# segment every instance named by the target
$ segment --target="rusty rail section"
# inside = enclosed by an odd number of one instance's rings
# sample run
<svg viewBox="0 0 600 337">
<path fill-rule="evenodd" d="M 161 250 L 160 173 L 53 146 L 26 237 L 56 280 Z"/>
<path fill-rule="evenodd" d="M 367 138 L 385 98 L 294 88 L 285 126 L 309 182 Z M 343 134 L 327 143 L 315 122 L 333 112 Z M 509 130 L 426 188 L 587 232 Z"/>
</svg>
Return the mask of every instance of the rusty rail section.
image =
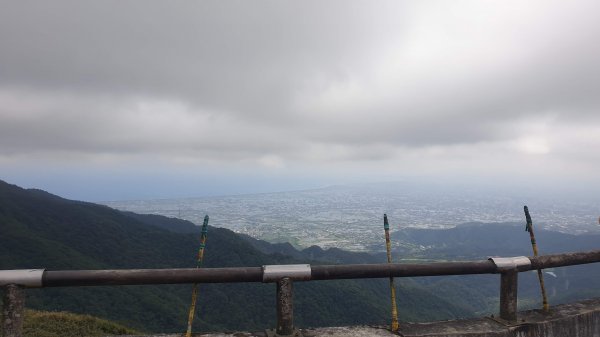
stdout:
<svg viewBox="0 0 600 337">
<path fill-rule="evenodd" d="M 533 257 L 495 258 L 477 261 L 431 263 L 423 264 L 404 264 L 400 263 L 329 265 L 289 265 L 254 267 L 183 269 L 138 269 L 116 270 L 80 270 L 62 271 L 40 270 L 0 270 L 0 287 L 5 286 L 9 289 L 27 287 L 59 287 L 82 286 L 134 285 L 192 283 L 273 282 L 277 283 L 278 328 L 269 335 L 289 336 L 297 335 L 298 331 L 293 327 L 292 288 L 292 281 L 304 281 L 346 279 L 432 276 L 485 274 L 501 273 L 500 306 L 500 318 L 514 322 L 517 318 L 517 285 L 519 272 L 600 262 L 600 250 L 593 251 L 556 254 Z M 4 308 L 10 308 L 12 304 L 9 297 L 5 297 Z M 8 334 L 5 330 L 5 336 L 21 336 L 17 334 Z"/>
<path fill-rule="evenodd" d="M 43 271 L 40 287 L 89 286 L 114 285 L 176 284 L 181 283 L 223 283 L 246 282 L 263 282 L 263 267 L 233 267 L 231 268 L 208 268 L 196 269 L 192 268 L 176 269 L 144 269 L 98 270 Z M 493 261 L 489 259 L 477 261 L 430 263 L 424 264 L 404 264 L 400 263 L 384 264 L 311 265 L 310 267 L 310 277 L 296 278 L 292 276 L 293 280 L 325 280 L 371 278 L 406 277 L 484 274 L 492 274 L 501 272 Z M 529 258 L 531 265 L 517 266 L 518 272 L 600 262 L 600 250 L 593 251 L 547 255 Z M 0 286 L 10 283 L 18 284 L 20 282 L 3 280 L 2 271 L 0 271 Z M 23 286 L 32 287 L 28 283 Z"/>
</svg>

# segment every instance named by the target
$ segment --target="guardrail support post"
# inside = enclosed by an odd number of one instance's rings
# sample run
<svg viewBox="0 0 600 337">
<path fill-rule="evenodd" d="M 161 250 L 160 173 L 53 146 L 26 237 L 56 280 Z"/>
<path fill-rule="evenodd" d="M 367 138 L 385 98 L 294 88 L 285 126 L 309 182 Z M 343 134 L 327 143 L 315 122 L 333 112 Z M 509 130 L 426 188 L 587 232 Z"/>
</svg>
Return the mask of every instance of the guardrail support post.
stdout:
<svg viewBox="0 0 600 337">
<path fill-rule="evenodd" d="M 293 316 L 293 281 L 289 278 L 286 277 L 281 279 L 277 282 L 277 327 L 276 331 L 277 335 L 291 335 L 294 333 Z"/>
<path fill-rule="evenodd" d="M 501 273 L 500 300 L 500 318 L 509 321 L 517 321 L 517 302 L 518 280 L 518 273 L 516 269 L 511 269 L 513 270 L 508 270 Z"/>
<path fill-rule="evenodd" d="M 293 283 L 291 277 L 284 277 L 277 280 L 277 325 L 276 329 L 270 329 L 266 330 L 267 337 L 277 337 L 281 336 L 290 337 L 302 337 L 302 333 L 297 329 L 294 328 L 293 321 Z"/>
<path fill-rule="evenodd" d="M 19 286 L 12 284 L 4 286 L 5 293 L 3 299 L 2 322 L 2 337 L 22 337 L 22 331 L 24 315 L 24 290 Z"/>
</svg>

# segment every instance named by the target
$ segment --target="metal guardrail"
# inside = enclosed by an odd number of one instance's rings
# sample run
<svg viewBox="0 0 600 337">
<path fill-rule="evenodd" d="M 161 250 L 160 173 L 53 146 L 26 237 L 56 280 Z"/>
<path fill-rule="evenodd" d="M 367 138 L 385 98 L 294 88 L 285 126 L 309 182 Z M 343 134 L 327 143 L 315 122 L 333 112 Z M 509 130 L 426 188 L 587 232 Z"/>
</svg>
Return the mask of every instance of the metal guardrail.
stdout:
<svg viewBox="0 0 600 337">
<path fill-rule="evenodd" d="M 53 271 L 49 270 L 0 270 L 0 286 L 11 284 L 27 287 L 101 286 L 106 285 L 133 285 L 156 284 L 258 282 L 265 282 L 264 273 L 274 266 L 256 267 L 209 268 L 153 269 L 82 270 Z M 297 281 L 372 278 L 408 277 L 481 274 L 501 273 L 504 266 L 499 267 L 493 262 L 499 258 L 491 258 L 486 260 L 458 262 L 442 262 L 418 264 L 391 263 L 386 264 L 306 265 L 284 265 L 288 270 L 280 268 L 276 277 L 269 276 L 271 281 L 285 276 Z M 566 253 L 524 258 L 529 260 L 531 264 L 515 266 L 519 272 L 533 270 L 600 262 L 600 250 L 586 252 Z M 311 275 L 300 272 L 293 266 L 306 266 Z"/>
<path fill-rule="evenodd" d="M 6 287 L 4 302 L 4 337 L 20 337 L 20 328 L 22 321 L 23 299 L 23 287 L 61 287 L 84 286 L 131 285 L 194 283 L 272 282 L 277 282 L 278 327 L 271 335 L 290 336 L 298 331 L 293 327 L 293 298 L 292 287 L 293 281 L 402 277 L 442 276 L 446 275 L 501 274 L 500 305 L 500 318 L 509 321 L 515 321 L 517 317 L 517 292 L 518 272 L 600 262 L 600 250 L 558 254 L 531 257 L 493 258 L 477 261 L 412 264 L 392 263 L 386 264 L 308 265 L 289 265 L 254 267 L 183 269 L 150 269 L 53 271 L 49 270 L 0 270 L 0 286 Z"/>
</svg>

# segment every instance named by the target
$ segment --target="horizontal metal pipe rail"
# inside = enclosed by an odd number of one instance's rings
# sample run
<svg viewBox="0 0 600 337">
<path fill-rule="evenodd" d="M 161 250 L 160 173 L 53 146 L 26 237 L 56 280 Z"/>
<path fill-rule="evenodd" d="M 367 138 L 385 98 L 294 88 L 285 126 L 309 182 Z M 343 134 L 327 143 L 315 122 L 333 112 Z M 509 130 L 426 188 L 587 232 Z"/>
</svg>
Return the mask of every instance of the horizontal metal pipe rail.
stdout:
<svg viewBox="0 0 600 337">
<path fill-rule="evenodd" d="M 42 287 L 83 286 L 116 285 L 166 284 L 189 283 L 221 283 L 244 282 L 263 282 L 263 267 L 233 267 L 231 268 L 174 269 L 140 269 L 118 270 L 84 270 L 62 271 L 44 271 L 42 278 Z M 478 274 L 489 274 L 498 272 L 494 263 L 488 259 L 483 261 L 461 262 L 418 264 L 359 264 L 337 265 L 312 265 L 310 278 L 304 280 L 323 280 L 396 277 Z"/>
<path fill-rule="evenodd" d="M 4 302 L 7 323 L 3 327 L 3 335 L 21 337 L 22 329 L 23 297 L 22 288 L 47 287 L 133 285 L 191 283 L 271 282 L 277 282 L 277 330 L 267 330 L 268 336 L 297 336 L 298 332 L 293 325 L 293 281 L 402 277 L 484 274 L 501 273 L 500 306 L 500 318 L 511 323 L 517 322 L 517 304 L 518 272 L 591 263 L 600 262 L 600 250 L 593 251 L 557 254 L 534 257 L 492 258 L 487 260 L 458 262 L 441 262 L 422 264 L 358 264 L 336 265 L 288 265 L 253 267 L 185 269 L 142 269 L 47 271 L 38 269 L 26 270 L 0 270 L 0 287 L 6 287 Z"/>
<path fill-rule="evenodd" d="M 39 287 L 88 286 L 117 285 L 176 284 L 181 283 L 221 283 L 244 282 L 263 282 L 263 267 L 233 267 L 232 268 L 170 269 L 143 269 L 97 270 L 43 271 Z M 452 262 L 441 262 L 422 264 L 404 264 L 400 263 L 384 264 L 310 265 L 310 277 L 296 280 L 325 280 L 371 278 L 406 277 L 457 275 L 482 274 L 492 274 L 501 272 L 492 260 L 482 260 L 478 261 Z M 600 262 L 600 250 L 585 252 L 567 253 L 530 257 L 531 264 L 517 267 L 518 272 Z M 0 286 L 11 283 L 22 285 L 12 277 L 10 282 L 3 280 L 2 273 L 11 271 L 0 271 Z M 28 284 L 21 284 L 27 287 L 32 287 Z"/>
<path fill-rule="evenodd" d="M 42 278 L 42 287 L 80 286 L 119 285 L 175 284 L 186 283 L 221 283 L 244 282 L 262 282 L 263 271 L 261 267 L 235 267 L 233 268 L 204 268 L 194 269 L 190 268 L 180 269 L 134 269 L 112 270 L 83 270 L 61 271 L 45 271 Z"/>
</svg>

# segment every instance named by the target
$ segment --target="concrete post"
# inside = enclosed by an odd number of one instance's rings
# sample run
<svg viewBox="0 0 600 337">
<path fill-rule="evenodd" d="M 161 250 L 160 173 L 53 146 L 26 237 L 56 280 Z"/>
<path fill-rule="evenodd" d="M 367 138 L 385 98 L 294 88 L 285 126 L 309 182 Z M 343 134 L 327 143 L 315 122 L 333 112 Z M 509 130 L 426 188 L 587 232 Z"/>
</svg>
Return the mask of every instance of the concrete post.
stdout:
<svg viewBox="0 0 600 337">
<path fill-rule="evenodd" d="M 500 301 L 500 318 L 509 321 L 517 321 L 517 302 L 518 280 L 518 273 L 516 269 L 501 272 Z"/>
<path fill-rule="evenodd" d="M 277 325 L 276 334 L 282 336 L 294 334 L 293 315 L 293 284 L 290 278 L 284 277 L 277 282 Z"/>
<path fill-rule="evenodd" d="M 2 330 L 2 337 L 22 337 L 22 331 L 24 316 L 24 290 L 20 287 L 14 284 L 5 285 L 5 293 L 3 299 L 2 322 L 3 323 Z"/>
</svg>

